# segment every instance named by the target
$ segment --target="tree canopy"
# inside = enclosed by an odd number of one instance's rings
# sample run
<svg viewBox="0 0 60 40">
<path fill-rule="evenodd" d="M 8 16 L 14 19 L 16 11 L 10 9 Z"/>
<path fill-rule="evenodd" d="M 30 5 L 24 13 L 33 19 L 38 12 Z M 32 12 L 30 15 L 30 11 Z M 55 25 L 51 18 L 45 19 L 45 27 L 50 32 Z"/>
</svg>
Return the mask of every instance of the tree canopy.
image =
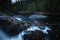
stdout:
<svg viewBox="0 0 60 40">
<path fill-rule="evenodd" d="M 60 12 L 60 0 L 23 0 L 19 1 L 19 0 L 15 3 L 13 4 L 12 5 L 11 0 L 10 1 L 8 0 L 0 0 L 1 5 L 0 3 L 0 9 L 2 9 L 3 12 L 8 12 L 6 13 L 12 12 L 16 12 L 17 10 L 17 12 L 19 11 L 22 12 L 20 11 L 25 12 Z M 2 10 L 0 10 L 0 11 L 1 11 Z"/>
</svg>

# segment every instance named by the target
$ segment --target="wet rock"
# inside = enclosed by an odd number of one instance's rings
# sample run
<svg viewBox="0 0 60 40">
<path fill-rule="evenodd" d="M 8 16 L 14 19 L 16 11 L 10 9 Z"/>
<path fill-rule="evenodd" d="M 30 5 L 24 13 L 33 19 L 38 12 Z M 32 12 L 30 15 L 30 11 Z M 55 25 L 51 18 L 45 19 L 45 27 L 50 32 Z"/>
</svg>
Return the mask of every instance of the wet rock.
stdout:
<svg viewBox="0 0 60 40">
<path fill-rule="evenodd" d="M 43 32 L 36 30 L 38 31 L 33 31 L 29 34 L 25 34 L 24 36 L 24 40 L 43 40 L 44 39 L 44 35 Z"/>
<path fill-rule="evenodd" d="M 0 29 L 4 31 L 6 33 L 11 36 L 17 35 L 20 31 L 19 30 L 20 24 L 16 22 L 14 22 L 14 20 L 9 17 L 5 17 L 5 18 L 0 19 Z"/>
<path fill-rule="evenodd" d="M 2 17 L 0 19 L 0 29 L 4 31 L 4 32 L 10 36 L 16 36 L 17 35 L 22 31 L 28 28 L 29 26 L 28 24 L 27 27 L 23 21 L 21 24 L 21 22 L 12 17 L 6 16 Z"/>
</svg>

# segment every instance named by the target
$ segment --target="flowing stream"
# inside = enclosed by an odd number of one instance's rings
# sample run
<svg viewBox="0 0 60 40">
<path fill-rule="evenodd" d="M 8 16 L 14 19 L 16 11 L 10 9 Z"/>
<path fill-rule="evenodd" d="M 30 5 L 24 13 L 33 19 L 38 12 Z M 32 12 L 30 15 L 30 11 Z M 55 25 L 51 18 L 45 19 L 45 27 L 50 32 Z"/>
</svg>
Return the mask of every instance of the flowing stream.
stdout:
<svg viewBox="0 0 60 40">
<path fill-rule="evenodd" d="M 37 26 L 30 26 L 30 27 L 20 33 L 15 37 L 10 37 L 7 35 L 1 30 L 0 31 L 0 40 L 24 40 L 23 37 L 25 34 L 30 34 L 31 32 L 29 31 L 34 31 L 39 30 L 43 32 L 44 33 L 48 34 L 48 31 L 46 30 L 52 30 L 50 28 L 46 26 L 44 30 L 42 30 Z"/>
</svg>

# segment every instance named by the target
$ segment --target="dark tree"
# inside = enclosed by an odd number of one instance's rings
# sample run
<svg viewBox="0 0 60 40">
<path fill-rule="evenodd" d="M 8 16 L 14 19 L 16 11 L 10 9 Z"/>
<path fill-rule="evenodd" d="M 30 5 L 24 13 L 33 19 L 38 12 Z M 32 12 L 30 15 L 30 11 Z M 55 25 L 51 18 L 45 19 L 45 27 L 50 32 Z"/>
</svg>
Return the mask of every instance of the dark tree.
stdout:
<svg viewBox="0 0 60 40">
<path fill-rule="evenodd" d="M 12 1 L 8 0 L 0 0 L 0 8 L 3 9 L 8 9 L 10 6 L 10 2 Z"/>
</svg>

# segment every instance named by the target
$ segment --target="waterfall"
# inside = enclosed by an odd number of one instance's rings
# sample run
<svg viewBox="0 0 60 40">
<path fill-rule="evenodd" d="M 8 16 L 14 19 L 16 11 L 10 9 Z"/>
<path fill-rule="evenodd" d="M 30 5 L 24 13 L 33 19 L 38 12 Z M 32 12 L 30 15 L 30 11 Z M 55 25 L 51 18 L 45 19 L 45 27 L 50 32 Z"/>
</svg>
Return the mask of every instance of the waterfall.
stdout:
<svg viewBox="0 0 60 40">
<path fill-rule="evenodd" d="M 44 33 L 48 34 L 48 31 L 46 30 L 52 30 L 48 27 L 47 27 L 43 30 L 42 31 L 39 27 L 35 26 L 30 26 L 32 27 L 28 28 L 20 33 L 19 34 L 17 37 L 18 38 L 13 39 L 12 37 L 12 40 L 24 40 L 23 37 L 25 34 L 30 34 L 31 32 L 29 31 L 34 31 L 39 30 L 43 32 Z"/>
<path fill-rule="evenodd" d="M 0 29 L 0 39 L 3 40 L 24 40 L 23 37 L 25 34 L 30 34 L 31 32 L 29 31 L 34 31 L 39 30 L 43 32 L 44 33 L 48 34 L 48 31 L 46 30 L 50 30 L 50 28 L 46 26 L 44 30 L 42 30 L 37 26 L 31 26 L 25 30 L 21 32 L 15 37 L 11 37 L 11 38 L 2 31 Z"/>
</svg>

